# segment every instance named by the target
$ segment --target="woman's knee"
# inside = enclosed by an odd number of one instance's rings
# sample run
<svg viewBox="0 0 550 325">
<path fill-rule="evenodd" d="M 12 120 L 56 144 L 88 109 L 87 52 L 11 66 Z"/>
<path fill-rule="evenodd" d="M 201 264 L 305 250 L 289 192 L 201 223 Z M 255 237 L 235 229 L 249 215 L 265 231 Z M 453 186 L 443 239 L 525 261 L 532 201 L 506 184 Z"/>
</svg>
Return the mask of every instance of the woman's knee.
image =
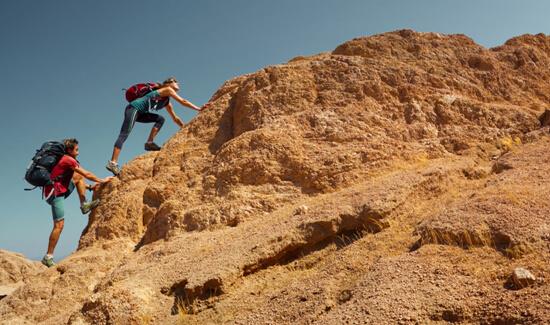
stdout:
<svg viewBox="0 0 550 325">
<path fill-rule="evenodd" d="M 158 116 L 154 126 L 155 128 L 160 129 L 163 125 L 165 121 L 165 118 L 163 116 L 159 115 Z"/>
<path fill-rule="evenodd" d="M 116 141 L 114 145 L 116 148 L 121 149 L 124 143 L 128 137 L 129 133 L 123 132 L 125 133 L 120 133 L 120 134 Z"/>
</svg>

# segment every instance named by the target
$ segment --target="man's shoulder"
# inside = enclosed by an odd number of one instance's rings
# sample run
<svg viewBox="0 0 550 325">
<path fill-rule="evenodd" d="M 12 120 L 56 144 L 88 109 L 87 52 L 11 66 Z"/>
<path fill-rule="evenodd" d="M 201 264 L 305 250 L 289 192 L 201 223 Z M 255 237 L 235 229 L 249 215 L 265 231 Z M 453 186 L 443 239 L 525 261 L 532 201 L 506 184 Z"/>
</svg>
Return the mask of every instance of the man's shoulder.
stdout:
<svg viewBox="0 0 550 325">
<path fill-rule="evenodd" d="M 67 165 L 71 165 L 78 166 L 79 164 L 77 160 L 71 156 L 70 156 L 66 154 L 62 156 L 59 162 Z"/>
</svg>

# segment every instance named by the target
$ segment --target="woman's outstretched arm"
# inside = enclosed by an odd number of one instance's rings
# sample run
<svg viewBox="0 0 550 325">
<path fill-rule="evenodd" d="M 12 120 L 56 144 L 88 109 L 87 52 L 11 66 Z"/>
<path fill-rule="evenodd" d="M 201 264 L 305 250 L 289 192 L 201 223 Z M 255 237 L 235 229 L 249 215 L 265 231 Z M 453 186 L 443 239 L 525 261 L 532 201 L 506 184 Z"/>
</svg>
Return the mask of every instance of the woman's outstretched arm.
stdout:
<svg viewBox="0 0 550 325">
<path fill-rule="evenodd" d="M 159 96 L 164 97 L 171 97 L 182 105 L 201 112 L 201 108 L 195 105 L 189 101 L 179 96 L 175 90 L 170 87 L 164 87 L 157 90 L 159 94 Z"/>
</svg>

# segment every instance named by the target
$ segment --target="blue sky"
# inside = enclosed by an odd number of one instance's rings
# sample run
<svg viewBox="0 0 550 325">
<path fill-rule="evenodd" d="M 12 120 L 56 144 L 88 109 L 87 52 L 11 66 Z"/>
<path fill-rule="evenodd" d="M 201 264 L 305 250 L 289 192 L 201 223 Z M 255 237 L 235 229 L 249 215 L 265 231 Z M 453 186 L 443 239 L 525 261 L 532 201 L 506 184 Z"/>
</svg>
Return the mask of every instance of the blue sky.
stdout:
<svg viewBox="0 0 550 325">
<path fill-rule="evenodd" d="M 3 3 L 0 13 L 0 91 L 1 95 L 0 144 L 2 151 L 0 202 L 0 248 L 20 252 L 33 259 L 40 259 L 45 251 L 52 224 L 49 206 L 41 201 L 39 191 L 25 192 L 24 171 L 36 148 L 45 140 L 75 137 L 80 141 L 80 160 L 83 167 L 102 177 L 109 175 L 104 168 L 121 125 L 125 103 L 122 88 L 139 81 L 161 81 L 170 75 L 183 81 L 181 95 L 199 106 L 205 103 L 225 80 L 275 64 L 283 63 L 296 56 L 330 51 L 343 42 L 352 38 L 406 28 L 422 31 L 465 34 L 486 47 L 498 46 L 512 36 L 550 32 L 550 2 L 497 0 L 457 1 L 425 0 L 410 1 L 310 0 L 234 0 L 230 1 L 212 0 L 189 1 L 179 0 L 144 1 L 140 0 L 94 1 L 59 0 L 55 1 L 18 0 Z M 65 227 L 56 251 L 56 257 L 66 256 L 76 249 L 78 239 L 87 222 L 87 217 L 79 213 L 77 195 L 67 199 Z M 149 125 L 137 124 L 121 153 L 120 162 L 124 163 L 143 152 L 143 144 L 149 131 Z M 161 144 L 178 130 L 163 111 L 168 120 L 156 140 Z M 176 113 L 187 122 L 195 116 L 195 112 L 176 105 Z"/>
</svg>

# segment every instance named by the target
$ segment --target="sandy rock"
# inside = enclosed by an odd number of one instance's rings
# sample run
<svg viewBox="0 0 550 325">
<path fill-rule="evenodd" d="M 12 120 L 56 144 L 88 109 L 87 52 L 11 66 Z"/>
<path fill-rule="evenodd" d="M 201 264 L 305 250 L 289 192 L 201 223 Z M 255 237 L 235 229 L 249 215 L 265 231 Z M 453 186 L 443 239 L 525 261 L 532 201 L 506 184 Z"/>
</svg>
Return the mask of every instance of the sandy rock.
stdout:
<svg viewBox="0 0 550 325">
<path fill-rule="evenodd" d="M 24 277 L 25 283 L 10 295 L 0 301 L 0 324 L 52 324 L 67 323 L 69 316 L 74 312 L 82 308 L 83 300 L 92 294 L 99 280 L 106 276 L 111 269 L 118 265 L 125 255 L 131 252 L 132 246 L 125 241 L 118 240 L 105 244 L 101 247 L 93 247 L 81 250 L 58 262 L 57 267 L 47 268 L 40 265 L 40 272 Z"/>
<path fill-rule="evenodd" d="M 19 283 L 36 273 L 38 273 L 46 268 L 38 262 L 29 260 L 22 254 L 1 250 L 0 251 L 0 285 L 6 286 Z"/>
<path fill-rule="evenodd" d="M 515 269 L 514 270 L 511 276 L 513 282 L 514 288 L 518 289 L 522 289 L 531 285 L 535 283 L 536 279 L 536 277 L 528 270 L 520 267 Z"/>
<path fill-rule="evenodd" d="M 295 215 L 303 215 L 307 213 L 309 208 L 305 205 L 300 205 L 302 206 L 297 207 L 294 212 Z"/>
<path fill-rule="evenodd" d="M 9 295 L 19 287 L 23 284 L 21 283 L 17 283 L 19 284 L 5 285 L 0 285 L 0 299 L 2 299 Z"/>
<path fill-rule="evenodd" d="M 433 243 L 455 245 L 462 247 L 483 246 L 491 247 L 508 256 L 515 257 L 528 254 L 534 250 L 548 250 L 547 226 L 550 222 L 550 217 L 547 212 L 550 207 L 550 203 L 545 199 L 550 193 L 550 185 L 546 182 L 542 181 L 546 174 L 550 172 L 550 165 L 541 162 L 550 161 L 550 154 L 546 147 L 550 145 L 550 138 L 546 137 L 538 141 L 525 145 L 501 157 L 493 169 L 494 174 L 487 178 L 484 188 L 472 192 L 469 196 L 450 205 L 439 215 L 424 221 L 417 227 L 417 231 L 421 237 L 421 244 Z"/>
<path fill-rule="evenodd" d="M 541 122 L 541 127 L 543 127 L 550 126 L 550 110 L 546 109 L 543 113 L 539 118 L 540 124 Z"/>
</svg>

